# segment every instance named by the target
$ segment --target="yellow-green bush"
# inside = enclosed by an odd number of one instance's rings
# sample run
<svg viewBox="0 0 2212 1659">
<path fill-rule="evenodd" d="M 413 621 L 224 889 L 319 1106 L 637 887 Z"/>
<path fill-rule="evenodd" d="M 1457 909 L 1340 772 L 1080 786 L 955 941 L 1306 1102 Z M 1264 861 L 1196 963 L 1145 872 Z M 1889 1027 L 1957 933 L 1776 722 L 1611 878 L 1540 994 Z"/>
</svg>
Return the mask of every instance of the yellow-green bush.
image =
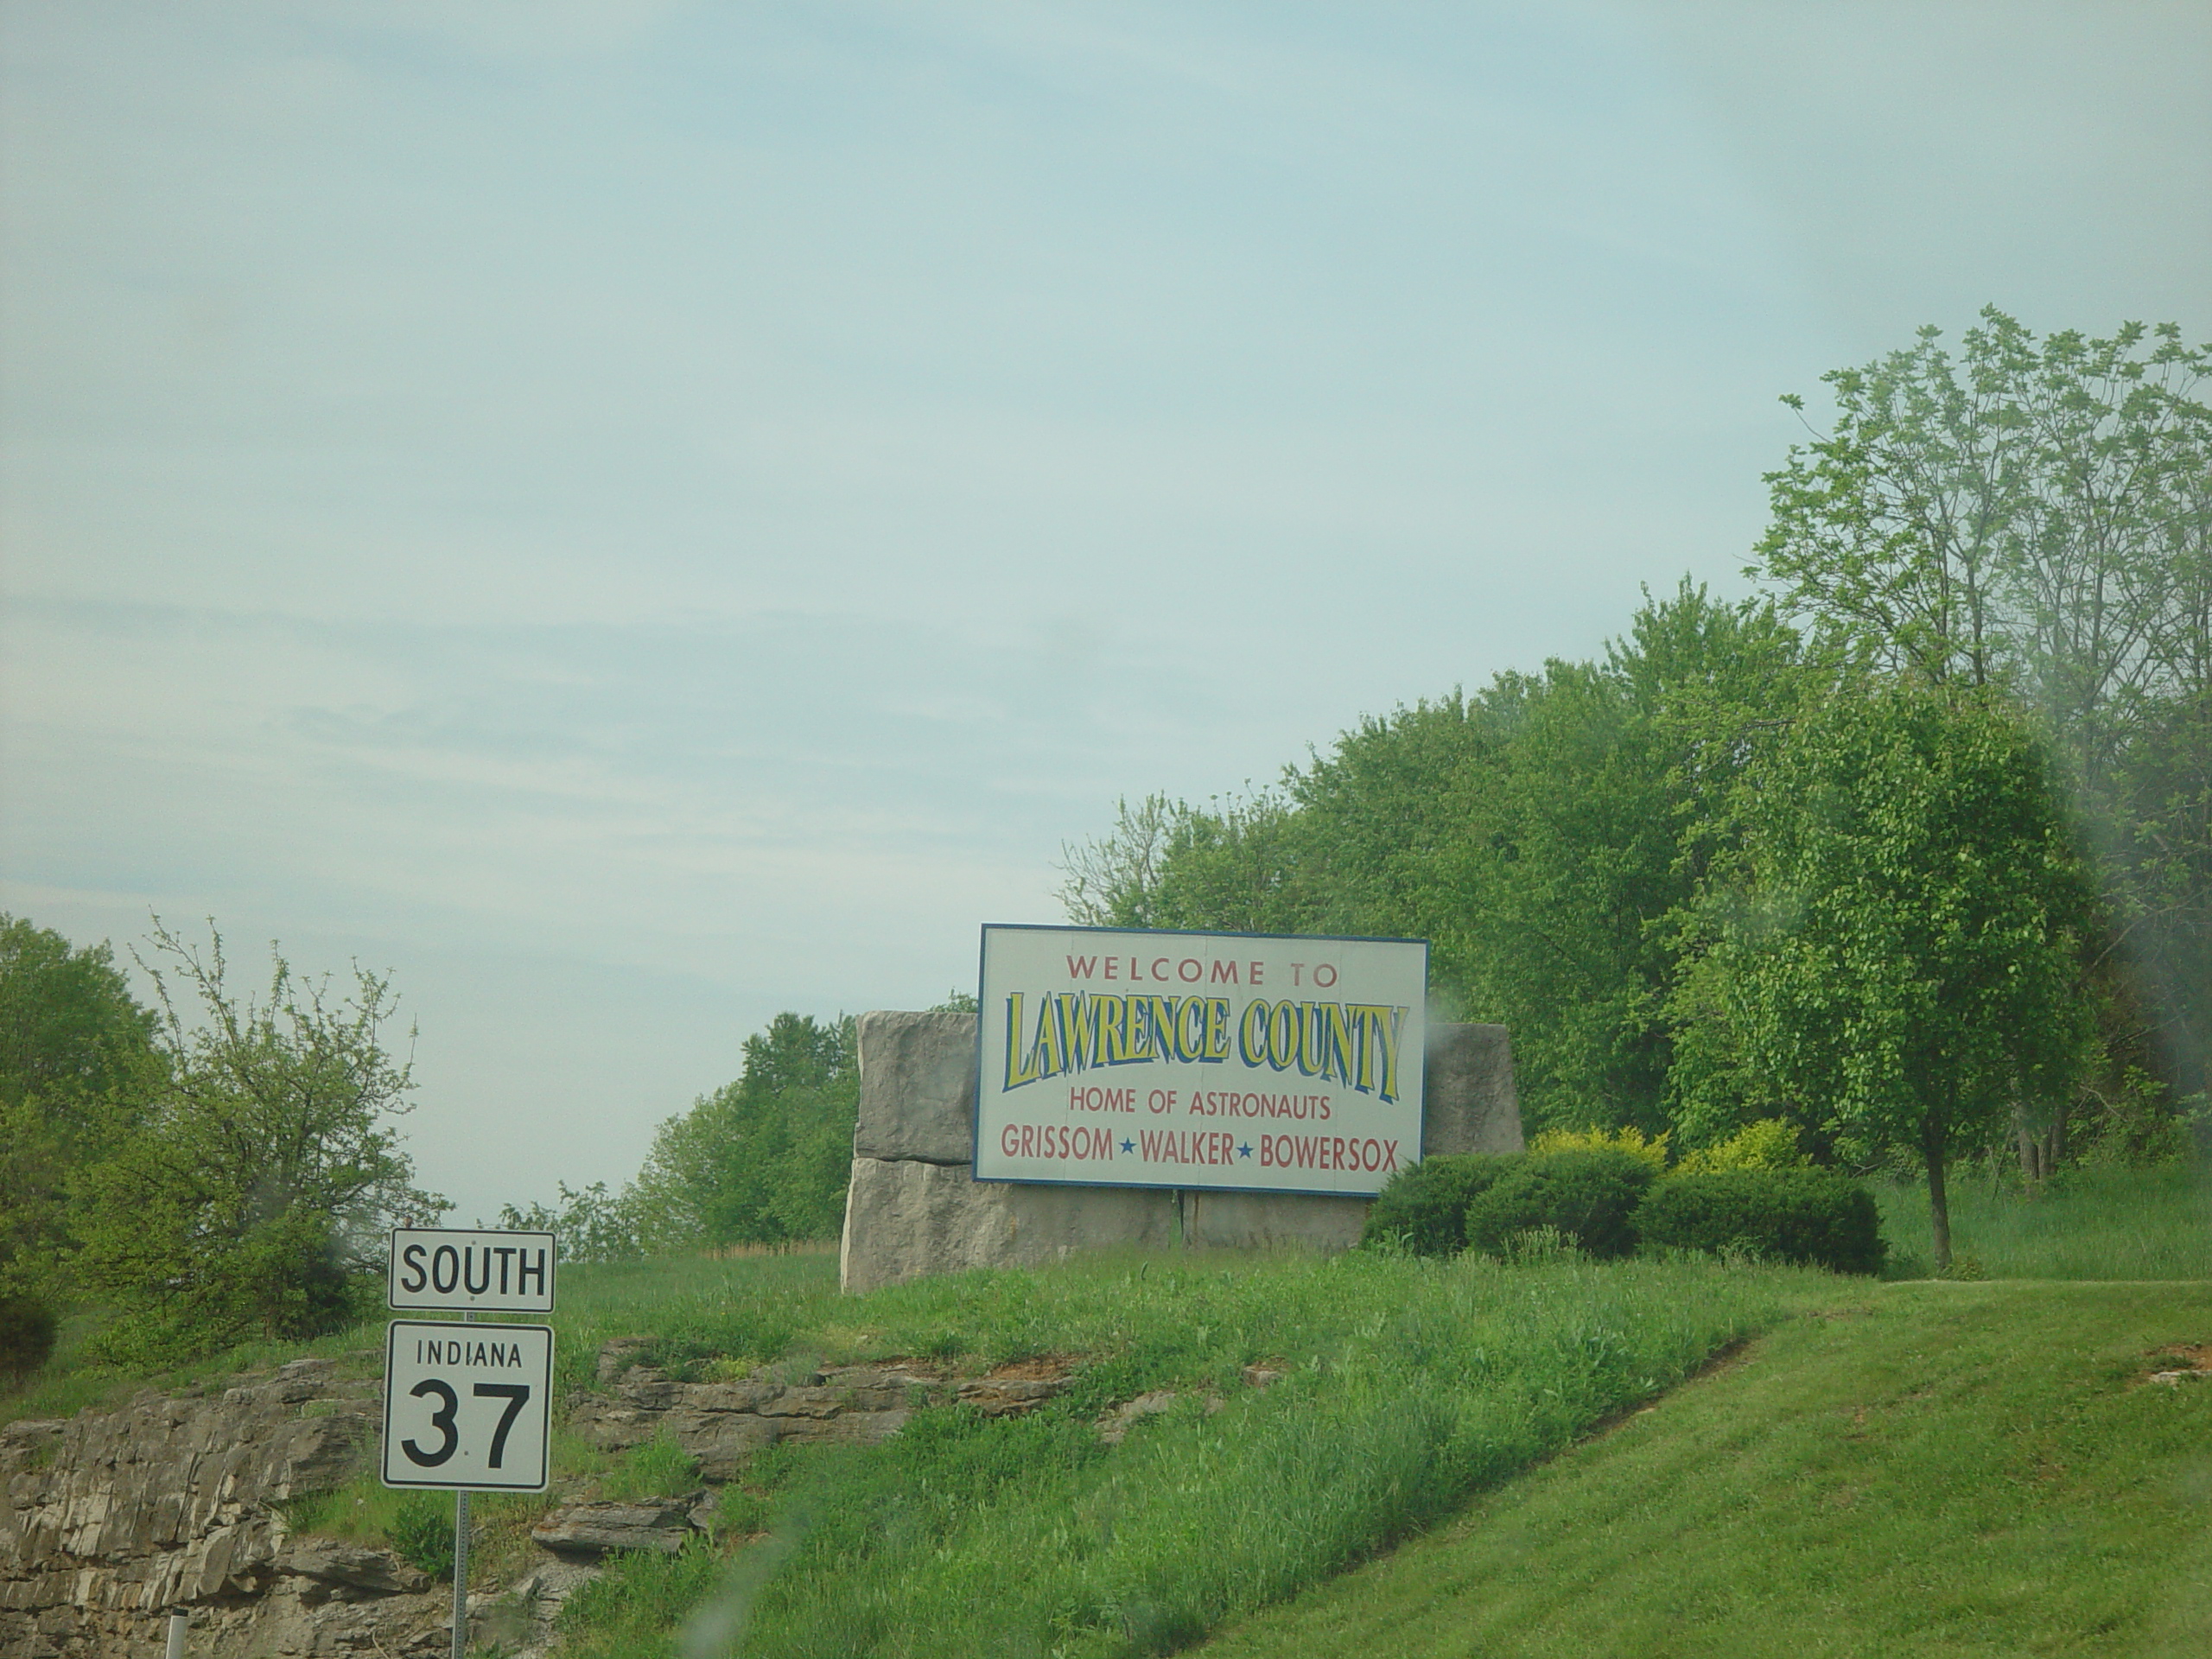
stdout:
<svg viewBox="0 0 2212 1659">
<path fill-rule="evenodd" d="M 1784 1170 L 1808 1167 L 1812 1160 L 1799 1150 L 1796 1128 L 1782 1119 L 1764 1119 L 1747 1125 L 1724 1141 L 1685 1154 L 1673 1173 L 1678 1175 L 1706 1174 L 1739 1170 Z"/>
<path fill-rule="evenodd" d="M 1645 1161 L 1660 1175 L 1668 1172 L 1669 1135 L 1665 1131 L 1649 1140 L 1634 1126 L 1612 1130 L 1594 1128 L 1579 1130 L 1548 1129 L 1537 1135 L 1527 1149 L 1533 1154 L 1592 1151 L 1624 1153 Z"/>
</svg>

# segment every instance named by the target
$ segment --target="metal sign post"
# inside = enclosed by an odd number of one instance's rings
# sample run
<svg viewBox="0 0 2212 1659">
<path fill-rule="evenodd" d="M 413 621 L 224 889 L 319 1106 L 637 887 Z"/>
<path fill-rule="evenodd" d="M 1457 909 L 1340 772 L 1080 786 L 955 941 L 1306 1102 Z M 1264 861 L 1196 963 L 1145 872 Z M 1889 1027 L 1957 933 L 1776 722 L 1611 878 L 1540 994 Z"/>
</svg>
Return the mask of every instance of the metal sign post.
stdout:
<svg viewBox="0 0 2212 1659">
<path fill-rule="evenodd" d="M 452 1659 L 466 1659 L 471 1492 L 474 1490 L 543 1491 L 549 1480 L 553 1331 L 543 1325 L 477 1324 L 480 1312 L 551 1312 L 556 1243 L 552 1234 L 401 1228 L 392 1232 L 387 1302 L 395 1309 L 429 1309 L 460 1314 L 461 1323 L 395 1319 L 387 1327 L 382 1468 L 383 1484 L 397 1488 L 451 1490 L 455 1493 Z"/>
</svg>

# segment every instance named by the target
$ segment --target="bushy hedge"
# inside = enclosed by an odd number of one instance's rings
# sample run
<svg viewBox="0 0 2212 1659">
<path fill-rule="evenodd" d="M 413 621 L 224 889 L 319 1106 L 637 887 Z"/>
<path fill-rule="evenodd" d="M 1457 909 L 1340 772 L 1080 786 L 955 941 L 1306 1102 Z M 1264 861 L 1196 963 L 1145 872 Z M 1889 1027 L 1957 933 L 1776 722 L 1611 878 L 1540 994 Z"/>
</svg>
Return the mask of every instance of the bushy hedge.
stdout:
<svg viewBox="0 0 2212 1659">
<path fill-rule="evenodd" d="M 1369 1211 L 1362 1242 L 1394 1244 L 1423 1255 L 1454 1255 L 1465 1247 L 1465 1217 L 1470 1202 L 1522 1160 L 1517 1154 L 1497 1155 L 1471 1154 L 1432 1157 L 1402 1170 L 1387 1183 Z"/>
<path fill-rule="evenodd" d="M 58 1323 L 54 1313 L 41 1301 L 22 1295 L 0 1295 L 0 1379 L 26 1376 L 49 1358 L 56 1342 Z"/>
<path fill-rule="evenodd" d="M 1564 1240 L 1595 1258 L 1623 1257 L 1632 1253 L 1638 1241 L 1632 1217 L 1658 1175 L 1648 1160 L 1620 1150 L 1591 1150 L 1529 1155 L 1517 1160 L 1467 1203 L 1465 1224 L 1465 1244 L 1489 1254 L 1507 1255 L 1516 1236 L 1540 1228 L 1555 1229 Z"/>
<path fill-rule="evenodd" d="M 1688 1249 L 1713 1252 L 1732 1249 L 1749 1250 L 1768 1259 L 1821 1266 L 1840 1272 L 1878 1274 L 1885 1256 L 1873 1198 L 1865 1187 L 1840 1174 L 1821 1169 L 1745 1169 L 1675 1176 L 1652 1191 L 1634 1215 L 1634 1226 L 1646 1247 Z"/>
</svg>

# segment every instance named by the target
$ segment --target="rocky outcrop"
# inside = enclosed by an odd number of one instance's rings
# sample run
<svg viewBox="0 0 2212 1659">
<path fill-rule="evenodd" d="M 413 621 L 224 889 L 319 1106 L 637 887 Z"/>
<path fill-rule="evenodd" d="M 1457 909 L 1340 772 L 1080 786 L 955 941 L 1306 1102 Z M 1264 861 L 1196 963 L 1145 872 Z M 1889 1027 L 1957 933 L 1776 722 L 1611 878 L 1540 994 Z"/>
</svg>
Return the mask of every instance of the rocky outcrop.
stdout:
<svg viewBox="0 0 2212 1659">
<path fill-rule="evenodd" d="M 613 1356 L 609 1394 L 582 1397 L 570 1406 L 569 1428 L 601 1450 L 621 1450 L 664 1435 L 698 1461 L 701 1478 L 714 1484 L 731 1480 L 752 1452 L 776 1442 L 874 1444 L 897 1433 L 919 1408 L 958 1402 L 993 1416 L 1021 1414 L 1065 1389 L 1065 1368 L 1026 1363 L 976 1377 L 958 1378 L 928 1361 L 897 1360 L 782 1375 L 772 1370 L 745 1381 L 686 1382 Z"/>
<path fill-rule="evenodd" d="M 241 1652 L 249 1625 L 257 1651 L 301 1655 L 406 1650 L 440 1616 L 441 1599 L 423 1575 L 381 1548 L 289 1538 L 280 1504 L 338 1486 L 357 1469 L 378 1432 L 373 1382 L 340 1377 L 336 1362 L 312 1357 L 197 1399 L 143 1395 L 119 1412 L 84 1414 L 67 1422 L 18 1422 L 0 1427 L 0 1472 L 8 1497 L 0 1515 L 0 1651 L 15 1659 L 132 1658 L 161 1654 L 170 1608 L 195 1612 L 194 1653 Z"/>
</svg>

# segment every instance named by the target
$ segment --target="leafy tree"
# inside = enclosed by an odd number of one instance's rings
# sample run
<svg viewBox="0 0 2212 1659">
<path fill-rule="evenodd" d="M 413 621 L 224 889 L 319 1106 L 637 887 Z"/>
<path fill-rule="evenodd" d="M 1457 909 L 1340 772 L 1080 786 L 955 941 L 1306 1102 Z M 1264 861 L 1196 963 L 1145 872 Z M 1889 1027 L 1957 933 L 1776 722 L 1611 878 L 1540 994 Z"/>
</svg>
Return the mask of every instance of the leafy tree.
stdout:
<svg viewBox="0 0 2212 1659">
<path fill-rule="evenodd" d="M 1926 1172 L 1938 1268 L 1950 1262 L 1946 1167 L 1958 1151 L 1984 1145 L 2016 1112 L 2036 1119 L 2069 1097 L 2091 1046 L 2090 1012 L 2075 957 L 2088 906 L 2078 861 L 2052 798 L 2044 755 L 2015 713 L 1990 695 L 1954 694 L 1906 682 L 1833 698 L 1773 751 L 1738 791 L 1743 837 L 1732 885 L 1717 879 L 1708 889 L 1713 934 L 1703 981 L 1716 1013 L 1733 1031 L 1743 1070 L 1851 1155 L 1868 1163 L 1902 1151 Z"/>
<path fill-rule="evenodd" d="M 100 1338 L 110 1355 L 146 1361 L 209 1351 L 251 1333 L 300 1338 L 336 1328 L 354 1313 L 353 1276 L 372 1266 L 380 1232 L 395 1221 L 433 1219 L 448 1206 L 412 1185 L 413 1168 L 391 1120 L 410 1109 L 410 1066 L 386 1054 L 382 1034 L 394 1011 L 389 982 L 356 965 L 350 990 L 298 976 L 274 947 L 266 993 L 242 1000 L 231 991 L 220 935 L 213 933 L 204 953 L 156 921 L 150 963 L 160 1012 L 155 1041 L 167 1071 L 130 1138 L 79 1177 L 81 1248 L 76 1263 L 85 1285 L 112 1300 L 119 1315 Z"/>
<path fill-rule="evenodd" d="M 106 944 L 77 949 L 58 932 L 0 913 L 0 1293 L 50 1283 L 66 1242 L 67 1185 L 70 1171 L 96 1156 L 131 1124 L 139 1101 L 158 1077 L 154 1016 L 135 1000 Z"/>
<path fill-rule="evenodd" d="M 1712 849 L 1708 830 L 1716 803 L 1807 681 L 1797 636 L 1764 606 L 1721 606 L 1687 582 L 1665 600 L 1645 599 L 1629 634 L 1596 664 L 1548 663 L 1541 675 L 1503 674 L 1476 696 L 1454 695 L 1365 721 L 1271 793 L 1203 809 L 1150 797 L 1140 810 L 1123 804 L 1113 833 L 1069 856 L 1062 898 L 1073 918 L 1116 925 L 1413 935 L 1431 939 L 1436 987 L 1447 1007 L 1512 1027 L 1523 1109 L 1538 1125 L 1667 1127 L 1662 1102 L 1672 1036 L 1662 1010 L 1675 944 L 1663 919 L 1688 899 Z"/>
<path fill-rule="evenodd" d="M 1865 658 L 1936 684 L 2004 687 L 2036 716 L 2097 858 L 2103 912 L 2085 941 L 2085 969 L 2100 980 L 2107 1049 L 2104 1093 L 2112 1095 L 2138 1058 L 2154 1063 L 2183 1093 L 2212 1088 L 2212 423 L 2202 391 L 2212 351 L 2184 343 L 2177 327 L 2126 324 L 2106 339 L 2068 330 L 2037 336 L 1993 306 L 1953 353 L 1930 327 L 1909 348 L 1826 377 L 1837 404 L 1834 423 L 1770 476 L 1774 516 L 1753 569 L 1778 584 L 1787 604 Z M 2065 1138 L 2060 1113 L 2044 1150 L 2055 1157 Z"/>
<path fill-rule="evenodd" d="M 632 1188 L 620 1195 L 611 1194 L 605 1181 L 595 1181 L 578 1190 L 556 1180 L 557 1206 L 534 1202 L 521 1209 L 511 1204 L 502 1205 L 496 1225 L 504 1230 L 555 1232 L 562 1262 L 591 1262 L 631 1260 L 640 1255 Z"/>
<path fill-rule="evenodd" d="M 640 1174 L 623 1198 L 644 1249 L 658 1252 L 733 1243 L 773 1243 L 834 1237 L 841 1224 L 859 1100 L 855 1023 L 849 1017 L 826 1024 L 787 1012 L 776 1016 L 766 1032 L 746 1039 L 741 1077 L 661 1124 Z"/>
</svg>

